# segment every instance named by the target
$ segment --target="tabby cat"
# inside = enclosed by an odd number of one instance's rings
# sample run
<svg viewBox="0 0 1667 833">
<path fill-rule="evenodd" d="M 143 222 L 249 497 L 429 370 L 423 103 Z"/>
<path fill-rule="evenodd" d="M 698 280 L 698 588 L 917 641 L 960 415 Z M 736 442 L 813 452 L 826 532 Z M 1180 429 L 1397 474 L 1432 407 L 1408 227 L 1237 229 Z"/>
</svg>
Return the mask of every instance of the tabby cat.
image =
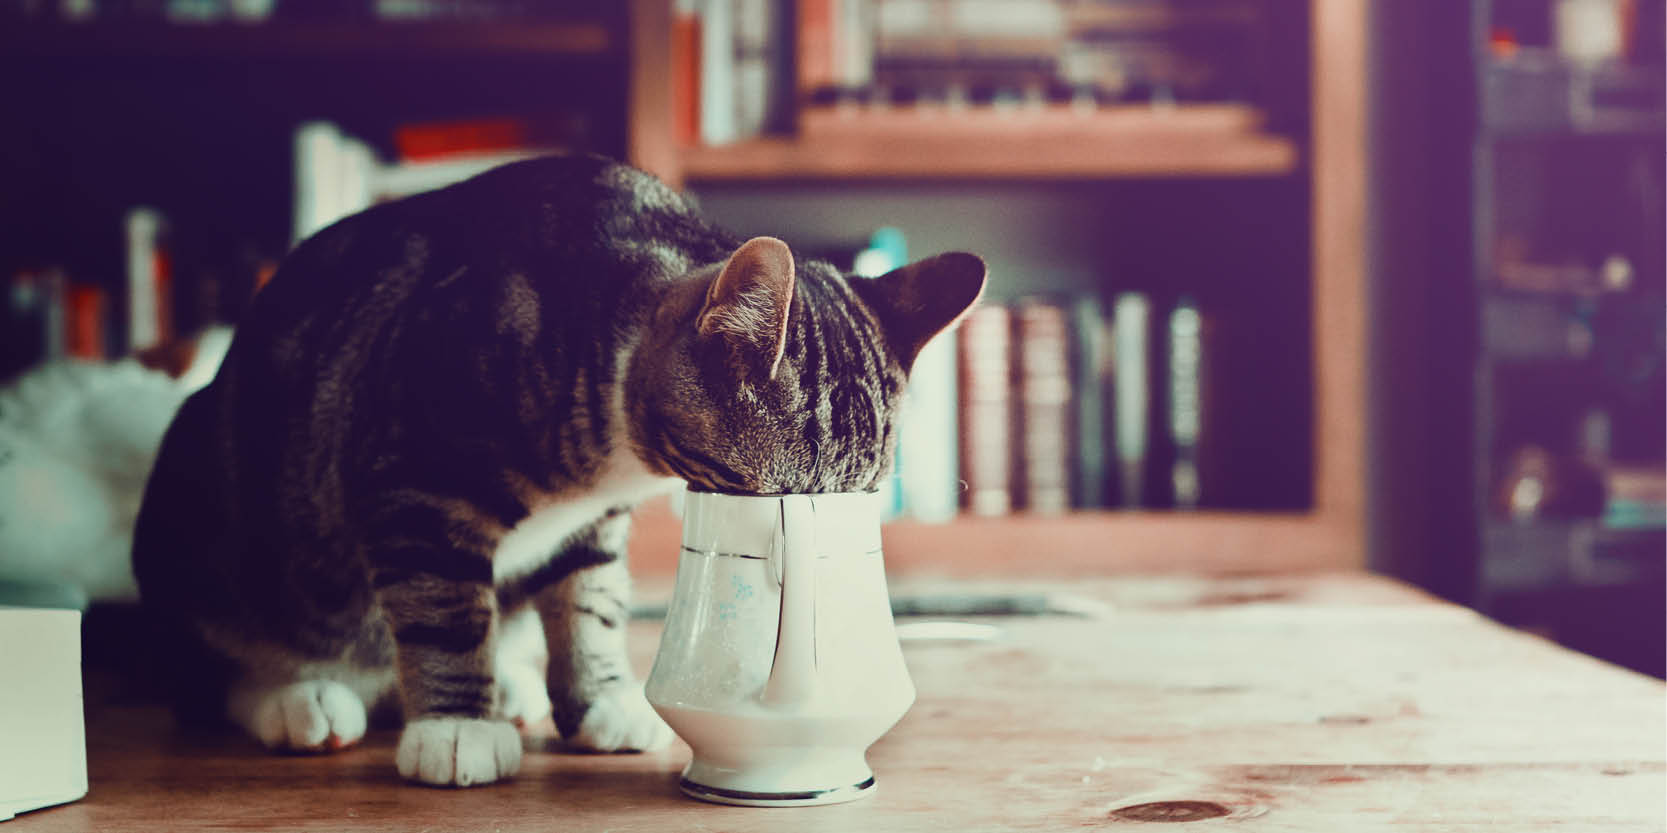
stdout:
<svg viewBox="0 0 1667 833">
<path fill-rule="evenodd" d="M 326 751 L 361 739 L 370 709 L 391 701 L 406 719 L 395 762 L 406 779 L 459 786 L 492 782 L 515 773 L 522 754 L 515 723 L 551 717 L 569 744 L 599 751 L 649 750 L 671 739 L 629 672 L 624 641 L 628 585 L 623 555 L 631 506 L 681 485 L 743 494 L 872 490 L 886 473 L 905 375 L 924 342 L 956 321 L 981 295 L 986 268 L 971 254 L 940 254 L 875 279 L 848 278 L 768 237 L 742 243 L 700 218 L 681 196 L 644 173 L 592 156 L 560 156 L 513 163 L 451 187 L 376 207 L 327 228 L 297 247 L 250 308 L 214 381 L 187 401 L 166 434 L 137 522 L 133 556 L 143 599 L 182 639 L 173 670 L 184 717 L 226 715 L 272 749 Z"/>
</svg>

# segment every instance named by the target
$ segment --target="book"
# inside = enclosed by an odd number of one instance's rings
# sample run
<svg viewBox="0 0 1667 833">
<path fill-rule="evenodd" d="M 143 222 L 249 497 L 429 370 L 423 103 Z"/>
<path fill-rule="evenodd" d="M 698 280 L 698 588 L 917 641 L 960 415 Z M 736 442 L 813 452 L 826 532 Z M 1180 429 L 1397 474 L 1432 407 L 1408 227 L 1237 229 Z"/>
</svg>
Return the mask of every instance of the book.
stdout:
<svg viewBox="0 0 1667 833">
<path fill-rule="evenodd" d="M 904 513 L 917 520 L 934 523 L 952 520 L 958 511 L 959 491 L 958 405 L 956 340 L 952 332 L 936 335 L 921 349 L 912 368 L 899 427 L 900 484 Z"/>
<path fill-rule="evenodd" d="M 833 41 L 836 24 L 835 8 L 836 0 L 798 0 L 796 27 L 796 48 L 797 56 L 796 71 L 799 101 L 806 102 L 812 100 L 817 92 L 831 88 L 835 81 Z"/>
<path fill-rule="evenodd" d="M 559 139 L 541 140 L 536 131 L 504 120 L 427 126 L 405 126 L 395 131 L 404 151 L 414 156 L 385 165 L 368 143 L 343 133 L 334 123 L 308 122 L 297 128 L 293 139 L 295 196 L 292 243 L 297 243 L 337 220 L 381 202 L 447 186 L 507 163 L 536 156 L 561 146 Z"/>
<path fill-rule="evenodd" d="M 961 475 L 966 484 L 964 505 L 972 514 L 984 516 L 1008 515 L 1012 507 L 1011 476 L 1012 407 L 1010 378 L 1011 318 L 1007 308 L 992 304 L 977 307 L 966 316 L 958 333 L 959 359 Z"/>
<path fill-rule="evenodd" d="M 874 81 L 875 0 L 833 0 L 835 9 L 835 27 L 832 40 L 833 66 L 835 86 L 847 95 L 867 89 Z"/>
<path fill-rule="evenodd" d="M 1079 508 L 1094 509 L 1106 506 L 1109 471 L 1105 428 L 1113 374 L 1110 325 L 1099 296 L 1085 295 L 1075 299 L 1070 306 L 1072 343 L 1071 363 L 1075 406 L 1072 429 L 1074 434 L 1073 504 Z"/>
<path fill-rule="evenodd" d="M 1017 502 L 1030 512 L 1041 514 L 1059 514 L 1069 509 L 1071 483 L 1070 444 L 1071 379 L 1068 312 L 1062 305 L 1046 300 L 1029 298 L 1021 300 L 1014 308 L 1015 381 L 1019 405 L 1017 440 L 1018 455 Z"/>
<path fill-rule="evenodd" d="M 722 145 L 736 140 L 740 134 L 737 122 L 736 93 L 734 0 L 702 0 L 700 7 L 700 142 L 707 145 Z"/>
<path fill-rule="evenodd" d="M 1200 441 L 1204 403 L 1204 371 L 1203 320 L 1197 304 L 1188 298 L 1181 298 L 1171 311 L 1168 320 L 1168 430 L 1174 456 L 1171 465 L 1171 486 L 1175 508 L 1198 508 L 1202 495 L 1202 478 L 1199 467 Z"/>
<path fill-rule="evenodd" d="M 684 147 L 698 144 L 700 136 L 700 105 L 701 27 L 696 0 L 674 0 L 669 63 L 672 76 L 673 131 L 677 142 Z"/>
<path fill-rule="evenodd" d="M 127 289 L 127 352 L 139 352 L 169 341 L 173 338 L 172 291 L 171 265 L 163 239 L 165 224 L 162 214 L 152 207 L 137 207 L 130 210 L 125 217 Z"/>
<path fill-rule="evenodd" d="M 109 357 L 108 342 L 109 309 L 108 292 L 101 287 L 71 282 L 67 288 L 64 333 L 64 354 L 76 358 L 95 361 L 103 360 Z"/>
<path fill-rule="evenodd" d="M 1136 292 L 1124 292 L 1116 296 L 1113 313 L 1114 389 L 1113 431 L 1115 455 L 1118 462 L 1119 490 L 1122 505 L 1131 509 L 1146 505 L 1148 499 L 1144 474 L 1149 448 L 1149 412 L 1150 406 L 1148 333 L 1151 304 L 1147 296 Z"/>
<path fill-rule="evenodd" d="M 734 118 L 735 138 L 756 136 L 764 132 L 771 116 L 773 74 L 772 69 L 773 48 L 770 41 L 776 24 L 774 3 L 770 0 L 734 0 L 734 99 L 735 113 Z"/>
</svg>

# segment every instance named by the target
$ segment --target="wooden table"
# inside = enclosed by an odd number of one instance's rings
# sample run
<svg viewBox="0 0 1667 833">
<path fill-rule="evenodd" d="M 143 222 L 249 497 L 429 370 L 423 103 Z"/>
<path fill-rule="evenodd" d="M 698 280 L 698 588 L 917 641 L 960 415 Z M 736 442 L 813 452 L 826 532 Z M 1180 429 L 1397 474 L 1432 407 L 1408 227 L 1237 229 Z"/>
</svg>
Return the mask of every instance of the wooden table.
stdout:
<svg viewBox="0 0 1667 833">
<path fill-rule="evenodd" d="M 1232 579 L 1128 578 L 1046 583 L 896 582 L 893 593 L 1038 591 L 1067 594 L 1100 614 L 992 617 L 1004 635 L 987 642 L 909 642 L 905 652 L 920 694 L 912 712 L 869 754 L 881 787 L 869 801 L 818 808 L 761 810 L 709 806 L 680 797 L 673 781 L 690 754 L 681 743 L 656 755 L 592 756 L 530 752 L 517 780 L 459 792 L 400 783 L 391 764 L 393 732 L 373 733 L 360 748 L 325 757 L 273 757 L 237 737 L 194 738 L 175 734 L 158 707 L 93 704 L 88 711 L 92 793 L 83 801 L 22 816 L 0 827 L 0 833 L 85 830 L 550 831 L 1054 831 L 1187 821 L 1253 831 L 1664 830 L 1667 795 L 1663 684 L 1512 631 L 1388 581 L 1367 576 L 1336 574 Z M 638 659 L 646 672 L 658 624 L 637 622 Z"/>
</svg>

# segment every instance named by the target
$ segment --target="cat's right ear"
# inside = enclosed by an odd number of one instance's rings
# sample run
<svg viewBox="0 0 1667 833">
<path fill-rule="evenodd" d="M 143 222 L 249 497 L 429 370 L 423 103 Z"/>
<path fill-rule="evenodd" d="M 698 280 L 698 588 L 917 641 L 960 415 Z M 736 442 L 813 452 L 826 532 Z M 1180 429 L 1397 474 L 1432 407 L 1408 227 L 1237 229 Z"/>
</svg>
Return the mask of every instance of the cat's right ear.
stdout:
<svg viewBox="0 0 1667 833">
<path fill-rule="evenodd" d="M 773 378 L 784 350 L 795 279 L 793 256 L 788 246 L 779 239 L 759 236 L 746 242 L 734 252 L 708 290 L 703 307 L 695 318 L 700 336 L 725 339 L 743 365 L 760 373 L 766 379 Z"/>
<path fill-rule="evenodd" d="M 888 340 L 904 371 L 908 373 L 920 351 L 935 335 L 956 325 L 983 295 L 988 267 L 979 257 L 963 252 L 949 252 L 900 267 L 875 279 L 852 279 L 852 287 L 880 320 Z"/>
</svg>

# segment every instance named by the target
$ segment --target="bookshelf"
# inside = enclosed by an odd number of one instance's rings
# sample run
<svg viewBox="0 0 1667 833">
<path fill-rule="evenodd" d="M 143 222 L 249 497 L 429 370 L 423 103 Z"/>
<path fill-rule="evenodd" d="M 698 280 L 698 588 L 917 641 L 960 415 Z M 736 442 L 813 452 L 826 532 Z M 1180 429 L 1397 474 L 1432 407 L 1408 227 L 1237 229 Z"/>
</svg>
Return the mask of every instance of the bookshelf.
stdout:
<svg viewBox="0 0 1667 833">
<path fill-rule="evenodd" d="M 1021 135 L 947 125 L 927 137 L 899 144 L 897 131 L 853 129 L 839 135 L 806 139 L 761 138 L 722 146 L 685 148 L 678 155 L 681 179 L 694 182 L 761 180 L 866 178 L 911 179 L 1074 179 L 1128 177 L 1209 177 L 1276 176 L 1293 172 L 1298 159 L 1295 143 L 1283 137 L 1247 132 L 1174 130 L 1162 126 L 1163 117 L 1150 114 L 1129 119 L 1133 130 L 1121 135 L 1100 129 L 1045 128 L 1035 134 Z M 1160 124 L 1138 125 L 1141 118 Z"/>
<path fill-rule="evenodd" d="M 1061 516 L 962 517 L 940 525 L 901 520 L 887 525 L 888 558 L 902 569 L 938 573 L 1079 574 L 1100 571 L 1234 571 L 1344 569 L 1365 567 L 1367 546 L 1366 439 L 1367 41 L 1370 5 L 1366 0 L 1316 0 L 1287 4 L 1308 17 L 1302 88 L 1278 91 L 1297 102 L 1298 117 L 1270 128 L 1258 123 L 1234 124 L 1206 105 L 1181 105 L 1167 111 L 1141 108 L 1097 116 L 1117 125 L 1072 123 L 1065 114 L 1043 114 L 1050 124 L 1004 127 L 959 123 L 948 113 L 932 125 L 897 123 L 901 115 L 858 113 L 837 124 L 824 113 L 800 114 L 798 134 L 753 139 L 717 147 L 682 147 L 673 136 L 671 73 L 666 47 L 671 31 L 668 3 L 632 0 L 632 97 L 628 140 L 633 162 L 688 187 L 836 188 L 921 180 L 972 186 L 1004 182 L 1095 182 L 1194 180 L 1269 180 L 1294 185 L 1306 195 L 1304 209 L 1282 218 L 1302 231 L 1292 237 L 1307 246 L 1306 315 L 1311 366 L 1306 373 L 1312 499 L 1302 511 L 1076 511 Z M 633 550 L 639 563 L 654 564 L 676 548 L 676 524 L 649 511 L 639 526 Z M 1160 26 L 1166 21 L 1130 19 L 1127 26 Z"/>
<path fill-rule="evenodd" d="M 1615 20 L 1613 42 L 1604 37 L 1604 19 L 1570 19 L 1558 3 L 1471 0 L 1468 59 L 1476 91 L 1476 119 L 1464 139 L 1474 164 L 1467 195 L 1474 238 L 1466 268 L 1478 338 L 1472 360 L 1472 531 L 1479 553 L 1474 573 L 1460 589 L 1476 607 L 1508 624 L 1535 629 L 1565 644 L 1658 677 L 1663 673 L 1663 550 L 1667 537 L 1667 464 L 1664 460 L 1663 307 L 1667 294 L 1661 203 L 1667 117 L 1664 113 L 1661 0 L 1637 2 Z"/>
</svg>

